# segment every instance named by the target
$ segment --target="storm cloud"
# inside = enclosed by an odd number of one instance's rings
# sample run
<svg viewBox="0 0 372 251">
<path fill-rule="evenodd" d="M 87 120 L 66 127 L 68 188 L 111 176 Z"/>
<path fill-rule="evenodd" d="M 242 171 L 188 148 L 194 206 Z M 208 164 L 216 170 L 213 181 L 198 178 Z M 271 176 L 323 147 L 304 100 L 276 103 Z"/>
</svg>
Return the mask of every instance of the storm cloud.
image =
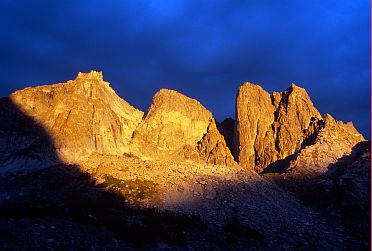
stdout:
<svg viewBox="0 0 372 251">
<path fill-rule="evenodd" d="M 26 87 L 65 81 L 74 78 L 79 71 L 102 70 L 106 80 L 110 82 L 119 95 L 139 109 L 146 111 L 153 95 L 160 88 L 174 89 L 198 100 L 213 112 L 218 121 L 234 115 L 236 91 L 243 82 L 248 81 L 259 84 L 269 92 L 285 90 L 293 82 L 307 89 L 316 107 L 323 113 L 331 113 L 337 120 L 352 121 L 365 137 L 370 138 L 370 11 L 369 1 L 342 0 L 312 1 L 264 1 L 228 1 L 159 1 L 25 1 L 2 0 L 0 4 L 1 37 L 0 42 L 0 96 L 5 96 L 18 89 Z"/>
</svg>

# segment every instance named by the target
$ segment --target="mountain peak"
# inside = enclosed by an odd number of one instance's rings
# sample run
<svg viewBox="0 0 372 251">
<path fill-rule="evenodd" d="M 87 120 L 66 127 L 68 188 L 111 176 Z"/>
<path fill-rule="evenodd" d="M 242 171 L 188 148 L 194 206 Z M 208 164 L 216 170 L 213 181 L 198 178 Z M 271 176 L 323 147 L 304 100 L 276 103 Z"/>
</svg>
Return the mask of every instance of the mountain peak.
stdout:
<svg viewBox="0 0 372 251">
<path fill-rule="evenodd" d="M 87 73 L 79 72 L 76 78 L 76 80 L 92 80 L 103 81 L 103 76 L 102 71 L 98 71 L 92 70 L 91 71 Z"/>
<path fill-rule="evenodd" d="M 285 90 L 290 94 L 304 94 L 308 96 L 309 96 L 305 88 L 299 86 L 294 83 L 293 83 Z"/>
<path fill-rule="evenodd" d="M 300 88 L 303 89 L 294 83 L 292 83 L 290 87 L 292 89 Z"/>
<path fill-rule="evenodd" d="M 11 95 L 12 101 L 26 114 L 30 116 L 36 121 L 43 126 L 53 140 L 59 156 L 66 162 L 74 162 L 93 153 L 98 153 L 121 154 L 127 150 L 127 146 L 132 136 L 134 130 L 142 119 L 143 112 L 136 109 L 119 97 L 103 78 L 102 72 L 92 71 L 87 73 L 79 72 L 75 80 L 70 80 L 65 83 L 60 83 L 30 88 L 18 91 Z"/>
<path fill-rule="evenodd" d="M 161 88 L 160 90 L 155 93 L 154 98 L 157 98 L 161 97 L 162 99 L 166 98 L 170 98 L 175 99 L 173 98 L 187 99 L 191 99 L 178 91 L 164 88 Z"/>
<path fill-rule="evenodd" d="M 263 91 L 267 92 L 259 85 L 251 82 L 244 82 L 244 83 L 241 87 L 240 85 L 239 91 L 246 92 L 250 90 L 256 90 Z"/>
<path fill-rule="evenodd" d="M 145 118 L 136 129 L 133 135 L 132 145 L 134 149 L 138 149 L 138 155 L 146 155 L 155 158 L 166 158 L 171 159 L 179 157 L 208 163 L 223 165 L 233 165 L 234 163 L 232 155 L 227 147 L 224 139 L 217 129 L 214 118 L 210 112 L 198 101 L 173 90 L 161 89 L 154 95 L 151 105 Z"/>
<path fill-rule="evenodd" d="M 86 95 L 97 98 L 101 98 L 108 95 L 102 94 L 105 93 L 109 95 L 115 94 L 114 90 L 110 86 L 110 82 L 104 81 L 102 71 L 95 71 L 93 70 L 89 72 L 79 72 L 74 80 L 67 81 L 67 83 L 71 89 L 69 89 L 77 95 Z"/>
</svg>

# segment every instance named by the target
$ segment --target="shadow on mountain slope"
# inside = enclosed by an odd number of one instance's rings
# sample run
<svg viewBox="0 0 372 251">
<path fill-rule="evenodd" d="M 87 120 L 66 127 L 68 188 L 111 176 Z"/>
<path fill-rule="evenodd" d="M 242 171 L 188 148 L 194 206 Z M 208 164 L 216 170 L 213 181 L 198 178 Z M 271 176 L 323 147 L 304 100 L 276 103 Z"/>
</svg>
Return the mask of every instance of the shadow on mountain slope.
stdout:
<svg viewBox="0 0 372 251">
<path fill-rule="evenodd" d="M 124 249 L 128 250 L 149 249 L 161 249 L 168 248 L 174 250 L 187 248 L 190 238 L 200 249 L 240 250 L 239 244 L 256 250 L 267 245 L 265 237 L 257 231 L 232 219 L 227 221 L 221 228 L 208 224 L 199 217 L 192 215 L 182 215 L 166 211 L 162 211 L 152 208 L 143 208 L 130 204 L 125 196 L 97 182 L 89 173 L 83 172 L 78 165 L 64 163 L 58 155 L 53 142 L 53 138 L 43 126 L 28 115 L 9 98 L 1 98 L 0 103 L 0 179 L 0 250 L 74 250 L 78 249 L 107 250 Z"/>
<path fill-rule="evenodd" d="M 226 144 L 233 156 L 235 155 L 233 149 L 234 127 L 235 129 L 235 120 L 231 118 L 226 118 L 220 123 L 217 122 L 217 128 L 220 134 L 224 137 Z M 234 156 L 235 160 L 236 162 L 237 160 Z"/>
<path fill-rule="evenodd" d="M 185 245 L 186 239 L 183 231 L 193 229 L 202 229 L 206 226 L 199 218 L 182 216 L 157 211 L 153 209 L 142 209 L 129 206 L 119 194 L 96 185 L 95 180 L 91 178 L 90 174 L 82 172 L 78 165 L 68 165 L 60 159 L 54 146 L 52 137 L 42 125 L 26 114 L 9 98 L 2 98 L 0 102 L 0 118 L 2 122 L 0 126 L 1 147 L 0 152 L 2 175 L 0 185 L 1 200 L 0 205 L 0 219 L 1 245 L 6 249 L 18 249 L 57 248 L 60 244 L 66 249 L 75 247 L 86 248 L 116 248 L 115 242 L 110 237 L 112 233 L 118 240 L 122 239 L 135 246 L 143 246 L 158 241 L 170 242 L 175 245 Z M 42 226 L 60 221 L 58 235 L 65 238 L 65 243 L 46 236 L 57 236 Z M 22 229 L 16 229 L 20 219 L 26 221 Z M 99 234 L 101 228 L 105 229 L 106 234 Z M 135 217 L 141 219 L 140 223 L 136 224 Z M 81 232 L 77 234 L 75 228 L 80 228 Z"/>
<path fill-rule="evenodd" d="M 287 173 L 291 161 L 294 160 L 295 160 L 296 156 L 297 153 L 290 155 L 283 159 L 279 160 L 276 161 L 268 165 L 261 173 L 261 174 L 274 173 Z"/>
<path fill-rule="evenodd" d="M 213 223 L 192 214 L 184 214 L 137 206 L 131 202 L 129 197 L 117 190 L 113 184 L 120 185 L 116 179 L 108 177 L 105 182 L 98 182 L 78 165 L 65 163 L 58 155 L 53 138 L 43 126 L 25 113 L 7 97 L 0 100 L 0 181 L 0 249 L 7 250 L 87 250 L 155 250 L 159 249 L 178 250 L 192 249 L 197 250 L 255 250 L 279 248 L 286 249 L 330 249 L 345 246 L 351 248 L 364 245 L 339 243 L 340 238 L 347 240 L 346 236 L 322 223 L 318 217 L 313 216 L 288 194 L 260 178 L 250 181 L 220 183 L 216 184 L 215 191 L 226 191 L 225 195 L 212 203 L 209 199 L 187 198 L 178 206 L 182 207 L 192 207 L 200 211 L 212 210 L 209 205 L 228 203 L 219 211 L 210 212 L 216 214 L 224 213 L 226 206 L 228 211 L 220 225 Z M 249 201 L 235 197 L 250 198 Z M 365 240 L 363 236 L 355 241 Z"/>
<path fill-rule="evenodd" d="M 352 249 L 365 250 L 369 250 L 370 244 L 370 199 L 371 195 L 370 186 L 371 185 L 370 174 L 371 161 L 370 156 L 370 141 L 366 141 L 358 143 L 354 146 L 350 154 L 339 159 L 336 163 L 329 165 L 328 170 L 325 174 L 322 174 L 268 173 L 264 176 L 281 187 L 295 194 L 305 206 L 313 208 L 326 220 L 327 224 L 336 228 L 342 228 L 355 240 L 362 240 Z"/>
</svg>

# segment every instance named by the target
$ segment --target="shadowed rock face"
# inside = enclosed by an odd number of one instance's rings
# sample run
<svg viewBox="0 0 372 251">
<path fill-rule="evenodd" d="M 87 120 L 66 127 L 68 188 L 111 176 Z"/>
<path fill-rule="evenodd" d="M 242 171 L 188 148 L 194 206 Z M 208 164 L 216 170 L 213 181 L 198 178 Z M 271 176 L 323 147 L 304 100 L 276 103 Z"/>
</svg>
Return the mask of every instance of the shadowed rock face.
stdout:
<svg viewBox="0 0 372 251">
<path fill-rule="evenodd" d="M 324 119 L 314 106 L 310 98 L 304 89 L 293 84 L 283 93 L 275 92 L 271 95 L 262 89 L 260 86 L 249 83 L 245 83 L 238 91 L 236 103 L 236 123 L 234 135 L 234 155 L 241 165 L 260 172 L 273 163 L 303 151 L 303 156 L 308 156 L 309 152 L 315 151 L 314 149 L 324 149 L 324 152 L 331 158 L 325 158 L 317 162 L 311 161 L 308 166 L 313 164 L 325 167 L 331 163 L 330 159 L 337 159 L 350 152 L 353 146 L 364 139 L 355 129 L 351 124 L 345 125 L 341 122 L 336 122 L 327 115 Z M 317 146 L 326 139 L 331 147 L 327 149 Z M 296 162 L 292 162 L 292 169 L 301 164 L 301 154 L 300 159 Z M 302 150 L 309 145 L 315 145 L 304 151 Z M 337 151 L 332 153 L 333 146 L 336 146 Z M 341 142 L 343 144 L 336 145 Z"/>
<path fill-rule="evenodd" d="M 167 158 L 178 157 L 202 161 L 213 164 L 230 165 L 234 163 L 232 155 L 227 147 L 224 139 L 217 129 L 215 121 L 211 113 L 196 100 L 187 97 L 173 90 L 162 89 L 153 96 L 152 103 L 146 116 L 134 133 L 131 147 L 133 151 L 142 155 L 157 158 Z"/>
<path fill-rule="evenodd" d="M 143 113 L 131 106 L 117 95 L 107 82 L 103 81 L 102 73 L 93 71 L 89 73 L 79 73 L 76 79 L 63 83 L 24 89 L 11 94 L 9 98 L 37 122 L 41 123 L 49 133 L 54 143 L 54 146 L 62 159 L 67 162 L 74 162 L 95 152 L 113 154 L 121 154 L 128 151 L 128 144 L 132 136 L 133 131 L 142 119 Z"/>
<path fill-rule="evenodd" d="M 224 137 L 227 145 L 232 152 L 233 150 L 233 144 L 234 134 L 235 120 L 231 118 L 225 118 L 221 123 L 217 123 L 217 127 L 220 132 Z"/>
</svg>

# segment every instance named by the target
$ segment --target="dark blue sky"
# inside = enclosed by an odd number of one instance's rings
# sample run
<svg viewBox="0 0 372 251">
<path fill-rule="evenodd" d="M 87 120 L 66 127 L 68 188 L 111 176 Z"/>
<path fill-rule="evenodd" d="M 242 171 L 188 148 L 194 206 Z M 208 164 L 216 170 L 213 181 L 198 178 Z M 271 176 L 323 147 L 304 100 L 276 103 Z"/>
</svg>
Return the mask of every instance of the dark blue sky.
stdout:
<svg viewBox="0 0 372 251">
<path fill-rule="evenodd" d="M 234 103 L 237 89 L 245 81 L 257 83 L 269 92 L 282 91 L 293 82 L 307 89 L 314 103 L 322 114 L 328 112 L 338 120 L 353 121 L 356 126 L 366 137 L 370 138 L 370 2 L 362 0 L 298 0 L 204 1 L 200 0 L 170 1 L 153 0 L 145 1 L 67 1 L 48 1 L 2 0 L 0 4 L 1 37 L 0 42 L 0 96 L 5 96 L 14 91 L 25 87 L 66 81 L 75 77 L 78 71 L 101 70 L 118 94 L 137 108 L 146 111 L 155 92 L 163 87 L 177 90 L 198 100 L 214 113 L 217 120 L 234 116 Z"/>
</svg>

